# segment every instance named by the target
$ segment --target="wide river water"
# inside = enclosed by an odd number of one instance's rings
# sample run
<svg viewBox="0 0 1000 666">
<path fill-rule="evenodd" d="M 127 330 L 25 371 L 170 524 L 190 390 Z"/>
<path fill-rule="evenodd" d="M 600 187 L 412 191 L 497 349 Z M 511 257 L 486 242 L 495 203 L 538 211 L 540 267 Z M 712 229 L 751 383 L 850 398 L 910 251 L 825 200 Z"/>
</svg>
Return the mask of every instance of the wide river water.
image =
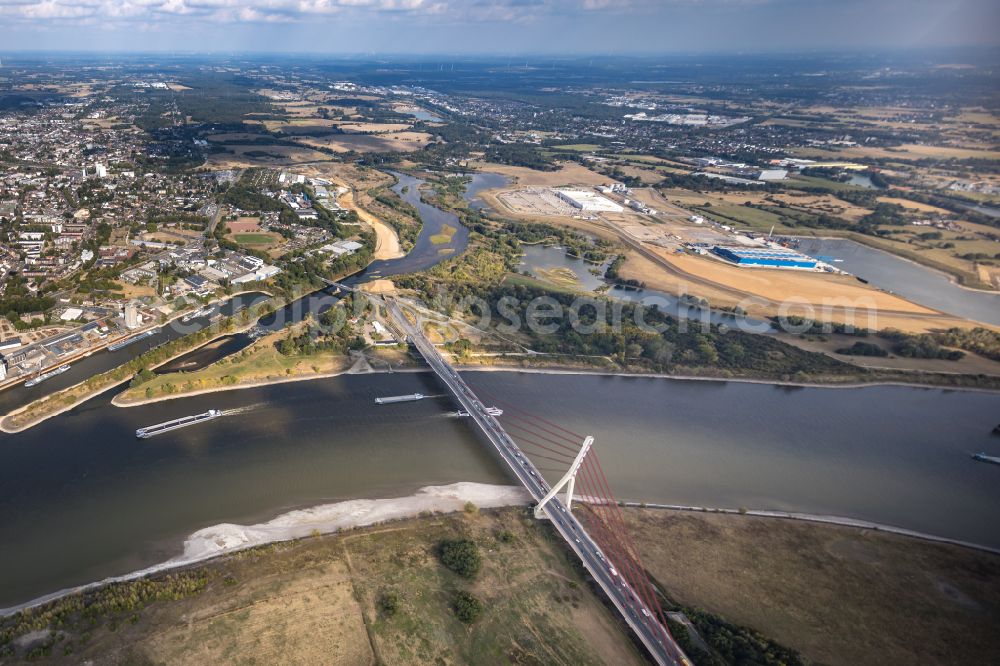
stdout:
<svg viewBox="0 0 1000 666">
<path fill-rule="evenodd" d="M 113 390 L 18 435 L 0 435 L 0 591 L 0 608 L 61 589 L 137 570 L 179 554 L 185 537 L 199 529 L 225 522 L 256 523 L 300 507 L 352 498 L 402 496 L 422 486 L 467 481 L 510 484 L 513 480 L 464 421 L 451 415 L 454 406 L 434 377 L 426 373 L 398 373 L 324 379 L 184 398 L 130 409 L 110 406 Z M 791 510 L 855 517 L 1000 548 L 1000 467 L 970 460 L 974 451 L 1000 454 L 1000 438 L 989 433 L 1000 420 L 1000 394 L 894 387 L 852 389 L 791 388 L 749 383 L 483 372 L 468 375 L 474 387 L 501 401 L 537 412 L 573 431 L 594 435 L 605 472 L 619 498 L 682 504 Z M 240 410 L 237 414 L 144 440 L 134 438 L 135 428 L 210 409 Z M 319 293 L 290 308 L 290 319 L 328 307 L 334 298 Z M 376 407 L 374 397 L 417 392 L 433 397 L 417 402 Z M 0 394 L 8 409 L 26 399 L 23 388 Z M 99 353 L 79 365 L 101 367 L 115 359 Z M 218 355 L 199 351 L 187 358 L 199 365 Z M 442 216 L 424 227 L 429 231 L 451 222 Z M 422 264 L 430 255 L 417 253 L 410 261 Z M 400 272 L 396 265 L 384 264 L 385 275 Z M 415 205 L 415 185 L 403 194 Z"/>
<path fill-rule="evenodd" d="M 847 239 L 827 239 L 801 238 L 799 250 L 808 255 L 823 257 L 825 261 L 839 260 L 833 265 L 865 279 L 873 285 L 897 294 L 916 303 L 951 314 L 981 322 L 1000 325 L 1000 293 L 967 289 L 957 284 L 947 275 L 886 252 Z"/>
<path fill-rule="evenodd" d="M 444 391 L 427 372 L 333 378 L 184 398 L 141 407 L 119 408 L 108 405 L 111 392 L 18 435 L 0 436 L 0 577 L 0 608 L 60 589 L 139 569 L 179 554 L 184 538 L 198 529 L 224 522 L 257 523 L 294 508 L 351 498 L 407 495 L 421 486 L 466 481 L 508 483 L 512 481 L 464 420 L 452 416 L 452 400 L 441 397 L 390 406 L 375 406 L 374 397 L 419 392 L 436 397 Z M 1000 395 L 897 387 L 846 389 L 788 388 L 741 383 L 485 372 L 470 374 L 472 385 L 500 400 L 535 411 L 573 431 L 594 435 L 606 474 L 619 498 L 699 505 L 796 510 L 862 518 L 1000 547 L 1000 468 L 969 459 L 978 450 L 1000 453 L 1000 439 L 989 433 L 1000 417 Z M 134 438 L 135 428 L 211 408 L 243 410 L 240 414 L 142 440 Z"/>
</svg>

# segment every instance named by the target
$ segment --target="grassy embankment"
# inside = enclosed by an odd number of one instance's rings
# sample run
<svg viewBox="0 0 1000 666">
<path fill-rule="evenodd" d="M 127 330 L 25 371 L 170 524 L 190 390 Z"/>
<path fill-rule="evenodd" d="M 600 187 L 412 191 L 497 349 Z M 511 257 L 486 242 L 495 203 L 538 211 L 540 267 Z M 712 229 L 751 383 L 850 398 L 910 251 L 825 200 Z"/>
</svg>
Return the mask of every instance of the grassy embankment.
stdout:
<svg viewBox="0 0 1000 666">
<path fill-rule="evenodd" d="M 453 225 L 443 224 L 439 232 L 430 236 L 431 243 L 435 245 L 441 245 L 450 243 L 457 230 Z"/>
<path fill-rule="evenodd" d="M 258 547 L 180 571 L 73 595 L 0 621 L 0 656 L 48 662 L 80 662 L 95 658 L 113 663 L 318 662 L 361 664 L 502 663 L 642 663 L 639 655 L 608 608 L 591 592 L 576 562 L 546 526 L 516 508 L 477 512 L 472 506 L 463 514 L 428 516 L 332 535 Z M 736 664 L 736 653 L 749 648 L 763 664 L 774 651 L 796 658 L 765 637 L 770 636 L 815 663 L 855 665 L 928 662 L 944 664 L 989 663 L 1000 648 L 994 627 L 1000 618 L 1000 558 L 991 554 L 862 529 L 758 517 L 631 508 L 622 510 L 647 568 L 669 599 L 666 607 L 683 608 L 711 650 L 699 663 Z M 441 544 L 459 539 L 472 539 L 482 560 L 478 573 L 467 578 L 442 565 Z M 462 591 L 482 601 L 482 614 L 469 625 L 459 621 L 453 604 Z"/>
<path fill-rule="evenodd" d="M 20 432 L 69 409 L 108 389 L 128 381 L 142 369 L 156 367 L 206 344 L 222 336 L 248 329 L 261 317 L 285 305 L 287 299 L 271 298 L 264 302 L 255 304 L 231 317 L 226 318 L 191 334 L 169 341 L 119 366 L 93 376 L 79 383 L 43 397 L 7 414 L 0 422 L 0 427 L 6 432 Z"/>
<path fill-rule="evenodd" d="M 190 351 L 216 338 L 249 326 L 254 321 L 245 309 L 240 314 L 186 336 L 168 342 L 143 354 L 120 366 L 93 376 L 82 382 L 39 399 L 6 415 L 0 423 L 5 432 L 19 432 L 71 408 L 103 391 L 125 382 L 142 369 L 159 365 Z"/>
<path fill-rule="evenodd" d="M 312 354 L 283 355 L 277 349 L 277 343 L 291 335 L 297 335 L 305 328 L 303 323 L 279 332 L 262 337 L 245 349 L 199 370 L 188 372 L 173 372 L 155 376 L 144 382 L 137 383 L 114 398 L 113 403 L 119 406 L 124 406 L 206 392 L 258 385 L 280 381 L 325 377 L 342 373 L 350 367 L 351 361 L 348 355 L 326 351 Z"/>
<path fill-rule="evenodd" d="M 97 660 L 107 663 L 252 663 L 425 664 L 458 663 L 637 664 L 644 663 L 608 609 L 592 594 L 568 552 L 550 535 L 546 527 L 517 508 L 427 517 L 332 536 L 266 546 L 227 556 L 186 571 L 108 587 L 57 601 L 0 622 L 0 653 L 24 659 L 30 652 L 40 663 Z M 476 543 L 483 563 L 474 578 L 466 578 L 442 566 L 438 550 L 443 540 L 470 539 Z M 469 626 L 458 619 L 453 606 L 459 592 L 471 593 L 483 603 L 482 615 Z"/>
</svg>

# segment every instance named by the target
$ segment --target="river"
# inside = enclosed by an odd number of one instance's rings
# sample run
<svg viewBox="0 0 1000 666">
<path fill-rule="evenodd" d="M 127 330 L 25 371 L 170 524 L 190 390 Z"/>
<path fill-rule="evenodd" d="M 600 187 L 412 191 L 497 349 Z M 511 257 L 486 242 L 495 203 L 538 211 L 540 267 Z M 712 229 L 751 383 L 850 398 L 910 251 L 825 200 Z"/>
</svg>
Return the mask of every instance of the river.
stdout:
<svg viewBox="0 0 1000 666">
<path fill-rule="evenodd" d="M 375 261 L 353 280 L 378 278 L 426 270 L 442 260 L 460 253 L 467 247 L 469 231 L 461 223 L 455 214 L 439 209 L 423 202 L 420 196 L 420 187 L 425 181 L 403 173 L 391 172 L 399 181 L 392 188 L 403 200 L 416 208 L 422 221 L 422 228 L 413 248 L 404 257 L 397 259 Z"/>
<path fill-rule="evenodd" d="M 841 259 L 833 265 L 865 279 L 873 285 L 895 293 L 916 303 L 961 317 L 1000 326 L 1000 293 L 967 289 L 956 284 L 949 276 L 886 252 L 847 239 L 829 239 L 801 238 L 799 250 L 808 255 L 823 257 L 827 260 Z"/>
<path fill-rule="evenodd" d="M 500 174 L 485 172 L 477 172 L 466 174 L 470 179 L 463 196 L 471 208 L 479 210 L 485 209 L 489 206 L 480 198 L 479 193 L 485 190 L 498 189 L 506 187 L 510 184 L 511 180 L 506 176 Z"/>
<path fill-rule="evenodd" d="M 0 608 L 60 589 L 139 569 L 179 554 L 184 537 L 198 529 L 224 522 L 256 523 L 295 508 L 349 498 L 399 496 L 425 485 L 470 481 L 507 484 L 509 477 L 463 420 L 449 415 L 455 406 L 443 396 L 390 406 L 375 406 L 374 397 L 415 392 L 438 396 L 443 390 L 429 373 L 350 376 L 184 398 L 142 407 L 116 408 L 108 404 L 112 391 L 23 433 L 0 436 L 0 541 L 9 546 L 0 551 Z M 505 373 L 470 373 L 472 384 L 501 400 L 538 411 L 572 431 L 594 434 L 605 471 L 619 498 L 674 503 L 807 511 L 867 519 L 1000 547 L 1000 468 L 970 460 L 971 451 L 1000 451 L 1000 439 L 988 434 L 1000 414 L 1000 395 L 897 387 L 856 389 L 797 389 L 740 383 Z M 134 428 L 209 409 L 243 409 L 243 413 L 139 441 Z"/>
<path fill-rule="evenodd" d="M 73 362 L 70 370 L 32 387 L 16 386 L 0 392 L 0 416 L 53 392 L 77 384 L 87 378 L 123 364 L 162 343 L 201 329 L 210 324 L 210 315 L 184 323 L 178 320 L 162 327 L 159 333 L 139 341 L 113 352 L 105 350 L 96 352 L 82 359 Z M 217 308 L 224 316 L 228 316 L 268 297 L 259 291 L 238 295 L 221 303 Z"/>
<path fill-rule="evenodd" d="M 508 484 L 511 479 L 465 422 L 451 415 L 454 406 L 434 377 L 420 372 L 331 378 L 190 397 L 126 409 L 109 405 L 114 389 L 18 435 L 0 435 L 0 557 L 0 608 L 64 588 L 126 573 L 167 560 L 180 552 L 184 538 L 198 529 L 226 522 L 255 523 L 299 507 L 352 498 L 402 496 L 422 486 L 467 481 Z M 484 372 L 468 374 L 474 387 L 505 402 L 536 411 L 572 430 L 595 435 L 604 469 L 619 498 L 657 502 L 804 511 L 859 518 L 1000 547 L 1000 468 L 970 460 L 972 452 L 1000 453 L 1000 439 L 989 433 L 1000 418 L 1000 395 L 902 387 L 852 389 L 790 388 L 748 383 Z M 134 429 L 212 407 L 240 413 L 139 441 Z M 263 323 L 270 327 L 326 308 L 336 299 L 319 292 Z M 376 407 L 374 397 L 417 392 L 432 397 L 418 402 Z M 428 254 L 382 263 L 387 275 L 430 260 Z M 412 203 L 422 205 L 413 180 L 400 179 L 400 194 Z M 221 353 L 192 352 L 199 366 Z M 439 211 L 437 230 L 455 217 Z M 17 391 L 1 396 L 16 403 Z"/>
</svg>

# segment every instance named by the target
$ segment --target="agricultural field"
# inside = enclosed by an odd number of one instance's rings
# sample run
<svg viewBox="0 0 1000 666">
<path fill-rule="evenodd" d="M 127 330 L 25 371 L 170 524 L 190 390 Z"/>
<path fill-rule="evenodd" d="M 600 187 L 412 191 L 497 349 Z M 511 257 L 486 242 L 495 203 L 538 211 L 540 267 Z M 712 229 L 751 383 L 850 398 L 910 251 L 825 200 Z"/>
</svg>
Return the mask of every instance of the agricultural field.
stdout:
<svg viewBox="0 0 1000 666">
<path fill-rule="evenodd" d="M 299 140 L 302 144 L 318 148 L 330 149 L 338 153 L 353 151 L 362 152 L 412 152 L 422 149 L 431 139 L 431 135 L 423 132 L 404 130 L 404 131 L 380 134 L 342 134 L 319 137 L 304 137 Z"/>
<path fill-rule="evenodd" d="M 236 242 L 241 245 L 250 246 L 271 246 L 279 244 L 283 242 L 283 237 L 275 233 L 236 233 L 229 236 Z"/>
</svg>

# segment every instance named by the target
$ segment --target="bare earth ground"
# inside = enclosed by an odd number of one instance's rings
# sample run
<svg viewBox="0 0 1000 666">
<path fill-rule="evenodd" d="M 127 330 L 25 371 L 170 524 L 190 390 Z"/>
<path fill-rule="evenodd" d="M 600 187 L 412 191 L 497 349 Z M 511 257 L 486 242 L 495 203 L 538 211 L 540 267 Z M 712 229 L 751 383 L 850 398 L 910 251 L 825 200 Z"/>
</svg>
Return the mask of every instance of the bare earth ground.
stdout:
<svg viewBox="0 0 1000 666">
<path fill-rule="evenodd" d="M 532 221 L 547 224 L 555 224 L 574 229 L 607 240 L 615 240 L 618 236 L 599 221 L 595 221 L 561 216 L 549 216 L 538 214 L 519 214 L 500 202 L 496 195 L 500 190 L 479 191 L 478 196 L 490 207 L 508 217 Z"/>
<path fill-rule="evenodd" d="M 837 298 L 892 311 L 929 313 L 933 311 L 906 300 L 861 284 L 854 277 L 829 275 L 804 271 L 773 269 L 743 268 L 733 266 L 708 258 L 672 254 L 665 251 L 656 252 L 684 271 L 726 286 L 738 288 L 746 292 L 781 302 L 790 299 L 800 299 L 810 303 L 821 304 L 826 299 Z"/>
<path fill-rule="evenodd" d="M 947 317 L 930 309 L 858 282 L 852 277 L 796 271 L 739 268 L 701 257 L 671 252 L 648 244 L 649 249 L 696 282 L 668 270 L 649 259 L 630 252 L 620 273 L 623 278 L 640 280 L 649 286 L 672 294 L 687 293 L 708 299 L 715 306 L 741 306 L 751 314 L 771 316 L 778 314 L 776 303 L 796 302 L 788 307 L 787 314 L 808 315 L 807 304 L 825 312 L 822 318 L 874 328 L 896 328 L 912 333 L 955 326 L 968 327 L 971 323 L 959 318 Z M 481 170 L 508 175 L 516 187 L 482 192 L 478 195 L 489 205 L 506 216 L 566 226 L 606 238 L 617 238 L 602 223 L 555 214 L 541 203 L 531 205 L 535 200 L 524 189 L 574 184 L 595 185 L 607 179 L 579 165 L 565 166 L 556 172 L 542 172 L 524 168 L 478 162 Z M 627 227 L 633 237 L 660 236 L 681 233 L 706 233 L 705 229 L 679 222 L 688 212 L 671 202 L 670 190 L 666 198 L 647 188 L 639 188 L 637 197 L 659 210 L 670 221 L 645 227 L 622 217 L 606 214 L 601 216 L 621 232 Z M 810 196 L 781 195 L 791 203 L 809 209 L 835 211 L 848 217 L 858 216 L 866 211 L 830 195 Z M 773 302 L 747 306 L 743 299 L 753 295 Z M 726 204 L 735 206 L 749 195 L 742 194 Z M 855 314 L 845 311 L 844 307 L 852 307 Z"/>
<path fill-rule="evenodd" d="M 859 305 L 872 296 L 879 309 L 873 322 L 867 309 L 860 309 L 852 319 L 855 325 L 878 329 L 893 328 L 909 332 L 917 332 L 954 327 L 968 328 L 973 324 L 967 320 L 942 316 L 927 317 L 928 310 L 888 294 L 872 289 L 861 291 L 849 284 L 850 290 L 840 291 L 841 282 L 833 281 L 825 292 L 813 284 L 807 291 L 788 281 L 795 277 L 834 278 L 826 276 L 795 273 L 790 276 L 773 278 L 779 281 L 773 286 L 761 281 L 761 276 L 757 275 L 755 280 L 744 283 L 731 274 L 726 281 L 717 282 L 718 287 L 694 282 L 670 273 L 646 257 L 630 252 L 627 261 L 620 271 L 621 278 L 643 281 L 648 287 L 676 295 L 686 293 L 707 299 L 713 306 L 734 306 L 741 301 L 726 287 L 735 288 L 743 292 L 764 295 L 773 294 L 767 298 L 787 297 L 797 294 L 809 301 L 816 298 L 820 304 L 826 296 L 835 299 L 857 300 Z M 773 307 L 752 306 L 743 308 L 751 315 L 768 316 L 777 314 Z M 890 313 L 887 306 L 895 301 L 902 304 L 913 315 Z M 850 318 L 836 311 L 829 313 L 830 321 L 845 322 Z M 801 307 L 790 307 L 788 314 L 803 314 Z M 786 273 L 783 271 L 771 271 L 764 269 L 765 273 Z M 712 279 L 715 273 L 702 276 Z M 752 272 L 759 269 L 748 269 L 753 278 Z M 764 281 L 773 279 L 765 275 Z M 744 271 L 734 267 L 729 270 Z"/>
<path fill-rule="evenodd" d="M 338 203 L 346 209 L 356 211 L 360 219 L 372 227 L 376 234 L 376 246 L 373 256 L 374 260 L 385 260 L 394 259 L 404 256 L 396 231 L 390 226 L 360 206 L 356 204 L 353 190 L 348 190 L 338 199 Z"/>
<path fill-rule="evenodd" d="M 114 629 L 101 620 L 84 642 L 72 627 L 48 657 L 37 662 L 124 664 L 508 664 L 640 664 L 644 662 L 611 613 L 588 588 L 562 546 L 548 533 L 548 528 L 517 508 L 417 518 L 332 536 L 266 546 L 216 559 L 198 569 L 208 573 L 207 588 L 188 599 L 153 601 L 133 618 L 121 617 Z M 484 565 L 475 580 L 464 579 L 441 566 L 435 550 L 442 539 L 471 538 L 479 545 Z M 470 628 L 458 621 L 451 608 L 453 595 L 460 589 L 475 594 L 486 607 L 480 619 Z M 378 602 L 388 591 L 398 595 L 400 609 L 391 616 L 382 611 Z M 508 544 L 496 539 L 503 529 L 514 535 Z M 62 655 L 67 644 L 72 654 Z"/>
<path fill-rule="evenodd" d="M 748 625 L 818 663 L 857 666 L 868 664 L 995 664 L 1000 647 L 1000 556 L 866 530 L 776 519 L 645 509 L 628 509 L 625 513 L 645 565 L 676 601 L 711 611 L 734 623 Z"/>
<path fill-rule="evenodd" d="M 401 131 L 392 133 L 378 134 L 345 134 L 320 137 L 305 137 L 299 140 L 302 144 L 317 147 L 329 148 L 337 152 L 347 152 L 353 150 L 360 152 L 385 151 L 395 151 L 406 152 L 420 150 L 430 141 L 431 135 L 423 132 L 409 131 Z"/>
<path fill-rule="evenodd" d="M 518 187 L 552 187 L 574 185 L 582 185 L 595 186 L 608 183 L 610 179 L 602 174 L 597 173 L 575 163 L 560 163 L 561 168 L 555 171 L 538 171 L 529 168 L 481 162 L 470 165 L 480 170 L 504 175 L 514 179 Z"/>
</svg>

